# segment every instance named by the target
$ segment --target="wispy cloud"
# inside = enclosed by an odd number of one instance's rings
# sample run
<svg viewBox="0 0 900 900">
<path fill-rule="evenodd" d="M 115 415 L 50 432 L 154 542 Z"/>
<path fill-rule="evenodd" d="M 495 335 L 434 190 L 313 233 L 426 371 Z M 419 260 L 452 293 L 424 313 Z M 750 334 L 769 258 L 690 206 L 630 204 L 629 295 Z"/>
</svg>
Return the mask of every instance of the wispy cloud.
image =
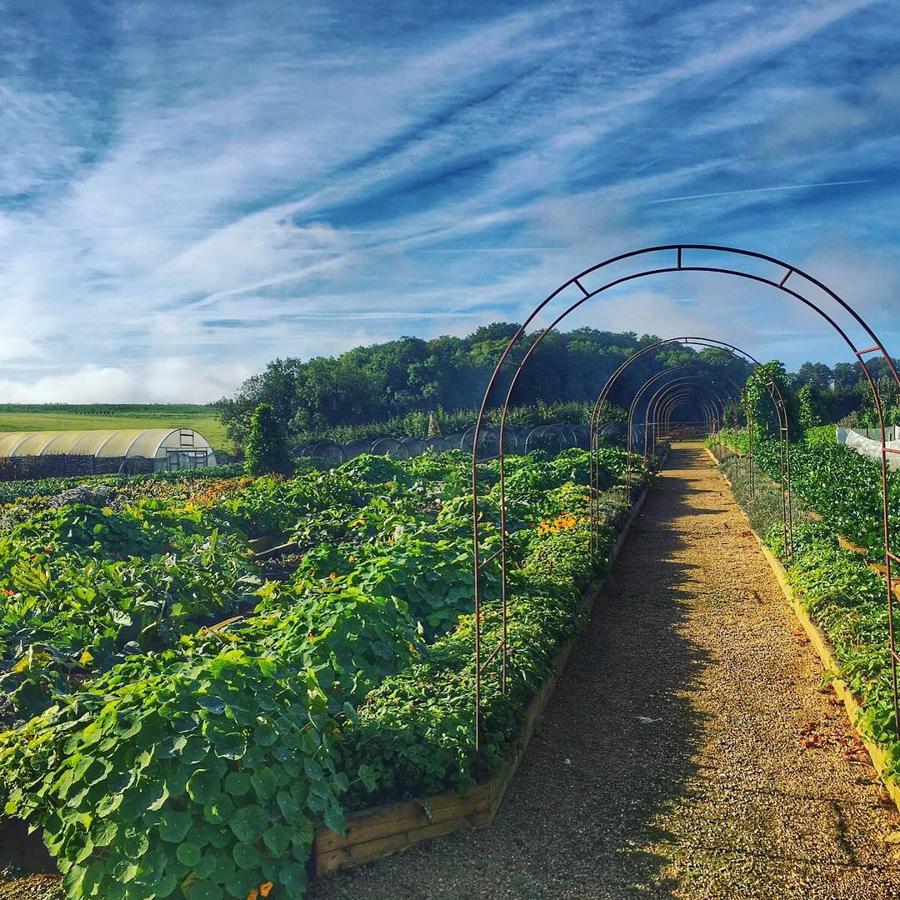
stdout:
<svg viewBox="0 0 900 900">
<path fill-rule="evenodd" d="M 876 179 L 856 179 L 850 180 L 812 183 L 796 185 L 784 185 L 743 189 L 739 190 L 677 196 L 647 201 L 649 205 L 703 199 L 771 192 L 802 190 L 815 188 L 865 184 L 873 183 Z"/>
<path fill-rule="evenodd" d="M 8 398 L 213 398 L 277 355 L 329 353 L 406 333 L 463 333 L 485 320 L 518 318 L 568 276 L 612 253 L 647 243 L 690 241 L 740 244 L 827 267 L 833 248 L 822 224 L 836 223 L 854 271 L 870 256 L 881 274 L 865 281 L 870 295 L 900 272 L 895 235 L 900 114 L 897 96 L 900 31 L 889 4 L 863 0 L 746 6 L 717 0 L 677 8 L 660 0 L 634 7 L 592 3 L 460 4 L 410 13 L 405 3 L 387 3 L 380 19 L 351 3 L 133 4 L 121 2 L 69 6 L 57 16 L 34 5 L 0 25 L 0 316 L 0 394 Z M 673 284 L 636 286 L 627 303 L 600 303 L 580 313 L 580 322 L 640 331 L 704 325 L 726 338 L 729 326 L 753 336 L 759 355 L 781 346 L 765 300 L 749 299 L 738 315 L 708 317 L 716 288 Z M 896 322 L 875 299 L 866 306 L 900 345 Z"/>
</svg>

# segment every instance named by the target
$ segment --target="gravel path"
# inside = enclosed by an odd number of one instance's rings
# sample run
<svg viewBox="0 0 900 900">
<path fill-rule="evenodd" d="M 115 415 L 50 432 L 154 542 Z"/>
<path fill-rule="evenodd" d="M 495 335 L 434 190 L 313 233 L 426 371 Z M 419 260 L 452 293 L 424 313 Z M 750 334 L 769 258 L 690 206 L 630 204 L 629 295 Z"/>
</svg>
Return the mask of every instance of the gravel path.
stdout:
<svg viewBox="0 0 900 900">
<path fill-rule="evenodd" d="M 481 831 L 457 834 L 317 883 L 311 895 L 319 900 L 462 900 L 466 898 L 765 898 L 817 900 L 900 898 L 900 837 L 900 819 L 860 749 L 832 692 L 822 687 L 819 662 L 790 611 L 723 479 L 696 444 L 675 447 L 666 472 L 651 494 L 616 565 L 615 573 L 561 680 L 494 824 Z"/>
</svg>

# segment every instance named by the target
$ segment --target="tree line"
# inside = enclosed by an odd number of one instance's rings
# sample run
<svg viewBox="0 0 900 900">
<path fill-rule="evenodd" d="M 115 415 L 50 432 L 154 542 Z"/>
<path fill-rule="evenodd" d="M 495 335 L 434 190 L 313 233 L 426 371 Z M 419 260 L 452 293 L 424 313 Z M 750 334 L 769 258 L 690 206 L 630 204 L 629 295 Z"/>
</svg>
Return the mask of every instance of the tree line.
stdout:
<svg viewBox="0 0 900 900">
<path fill-rule="evenodd" d="M 518 325 L 504 322 L 482 326 L 466 337 L 443 336 L 428 340 L 411 337 L 355 348 L 335 357 L 277 359 L 243 383 L 235 395 L 215 404 L 230 438 L 240 447 L 246 443 L 254 409 L 268 403 L 292 445 L 320 439 L 345 440 L 379 434 L 426 436 L 429 421 L 445 432 L 472 424 L 490 373 Z M 516 408 L 532 410 L 531 421 L 556 414 L 556 421 L 582 421 L 613 370 L 636 351 L 660 340 L 655 335 L 581 328 L 566 332 L 552 332 L 545 337 L 521 373 L 512 399 Z M 747 364 L 725 351 L 672 346 L 641 358 L 620 381 L 611 401 L 625 405 L 648 376 L 661 369 L 682 364 L 718 385 L 743 385 L 750 371 Z M 794 390 L 810 384 L 816 409 L 823 420 L 834 420 L 855 411 L 865 414 L 867 394 L 860 365 L 840 364 L 832 368 L 819 363 L 804 363 L 796 373 L 785 375 Z M 530 335 L 521 344 L 522 354 L 536 335 Z M 876 361 L 871 365 L 883 376 Z"/>
</svg>

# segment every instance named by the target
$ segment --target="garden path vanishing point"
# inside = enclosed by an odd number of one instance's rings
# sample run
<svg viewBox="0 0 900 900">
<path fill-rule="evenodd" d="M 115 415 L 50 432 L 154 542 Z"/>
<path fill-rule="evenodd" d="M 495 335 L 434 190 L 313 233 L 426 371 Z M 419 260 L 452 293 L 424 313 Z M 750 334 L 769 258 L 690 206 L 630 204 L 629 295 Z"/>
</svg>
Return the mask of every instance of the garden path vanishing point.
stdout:
<svg viewBox="0 0 900 900">
<path fill-rule="evenodd" d="M 820 663 L 791 612 L 725 482 L 701 447 L 676 444 L 660 481 L 651 492 L 549 704 L 493 825 L 435 840 L 370 865 L 322 879 L 311 890 L 316 900 L 463 900 L 467 898 L 764 898 L 818 900 L 900 898 L 900 846 L 885 838 L 900 837 L 900 818 L 853 735 L 840 702 L 822 683 Z"/>
</svg>

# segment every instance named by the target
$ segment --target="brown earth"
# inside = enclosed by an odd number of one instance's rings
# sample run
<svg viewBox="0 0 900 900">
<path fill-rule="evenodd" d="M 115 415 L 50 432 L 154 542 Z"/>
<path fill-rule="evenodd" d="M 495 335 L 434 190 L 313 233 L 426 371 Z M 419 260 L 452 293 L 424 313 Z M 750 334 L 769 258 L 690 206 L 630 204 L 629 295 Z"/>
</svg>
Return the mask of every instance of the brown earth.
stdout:
<svg viewBox="0 0 900 900">
<path fill-rule="evenodd" d="M 317 882 L 311 895 L 319 900 L 462 900 L 466 898 L 765 898 L 817 900 L 900 898 L 900 815 L 889 802 L 831 690 L 823 687 L 819 661 L 792 614 L 724 480 L 698 445 L 675 446 L 666 470 L 638 518 L 609 583 L 563 675 L 495 822 L 487 828 L 436 840 L 385 860 Z"/>
</svg>

